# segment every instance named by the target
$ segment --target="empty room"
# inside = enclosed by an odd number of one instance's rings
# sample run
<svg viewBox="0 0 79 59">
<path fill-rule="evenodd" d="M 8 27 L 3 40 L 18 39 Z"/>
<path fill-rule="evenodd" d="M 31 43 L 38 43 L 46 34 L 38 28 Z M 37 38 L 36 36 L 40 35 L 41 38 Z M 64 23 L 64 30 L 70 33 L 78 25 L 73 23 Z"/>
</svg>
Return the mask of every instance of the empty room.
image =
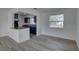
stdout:
<svg viewBox="0 0 79 59">
<path fill-rule="evenodd" d="M 78 24 L 79 20 L 79 9 L 77 8 L 0 8 L 0 51 L 78 51 L 79 49 L 79 36 L 78 36 L 79 34 L 78 29 L 79 31 L 79 25 L 78 27 L 79 23 Z"/>
</svg>

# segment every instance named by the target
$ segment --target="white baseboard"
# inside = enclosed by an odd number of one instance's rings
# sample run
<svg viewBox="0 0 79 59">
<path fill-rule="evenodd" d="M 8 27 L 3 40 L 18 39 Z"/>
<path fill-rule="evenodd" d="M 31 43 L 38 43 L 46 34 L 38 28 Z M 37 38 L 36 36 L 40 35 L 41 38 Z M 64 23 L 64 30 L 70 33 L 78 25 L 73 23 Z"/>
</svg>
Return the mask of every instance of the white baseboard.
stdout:
<svg viewBox="0 0 79 59">
<path fill-rule="evenodd" d="M 40 33 L 42 34 L 40 35 L 45 35 L 49 36 L 56 37 L 62 38 L 70 40 L 74 40 L 75 39 L 71 39 L 67 37 L 62 37 L 49 34 Z"/>
</svg>

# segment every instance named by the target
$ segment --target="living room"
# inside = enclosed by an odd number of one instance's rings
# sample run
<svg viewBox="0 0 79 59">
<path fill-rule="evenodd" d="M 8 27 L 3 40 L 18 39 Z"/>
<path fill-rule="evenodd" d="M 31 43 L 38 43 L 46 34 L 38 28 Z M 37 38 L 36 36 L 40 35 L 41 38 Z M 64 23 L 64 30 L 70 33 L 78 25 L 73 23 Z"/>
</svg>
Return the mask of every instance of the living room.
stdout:
<svg viewBox="0 0 79 59">
<path fill-rule="evenodd" d="M 9 45 L 7 43 L 5 40 L 7 37 L 4 36 L 8 36 L 10 37 L 9 40 L 12 40 L 12 38 L 15 42 L 22 43 L 21 45 L 20 43 L 21 46 L 25 46 L 21 48 L 24 48 L 22 49 L 26 51 L 31 50 L 38 50 L 38 51 L 42 50 L 40 51 L 45 50 L 59 50 L 57 51 L 64 50 L 78 50 L 78 48 L 76 47 L 79 45 L 75 42 L 79 42 L 75 40 L 77 40 L 76 33 L 77 35 L 76 30 L 77 30 L 76 26 L 77 28 L 76 22 L 77 24 L 77 20 L 75 20 L 76 18 L 76 13 L 78 9 L 74 8 L 65 8 L 67 9 L 63 8 L 1 8 L 0 11 L 1 15 L 0 19 L 1 17 L 0 23 L 1 21 L 0 37 L 4 38 L 4 40 L 6 43 L 5 45 Z M 27 31 L 28 34 L 26 34 L 26 30 L 22 30 L 21 28 L 21 31 L 17 29 L 20 27 L 16 28 L 14 26 L 14 14 L 18 12 L 22 12 L 20 13 L 27 14 L 37 16 L 36 25 L 37 30 L 36 32 L 36 36 L 35 36 L 32 38 L 31 39 L 29 32 L 29 28 Z M 16 50 L 18 49 L 14 49 L 15 47 L 11 47 L 10 45 L 10 47 L 6 49 L 11 50 L 11 49 Z M 57 21 L 54 21 L 52 20 L 51 22 L 50 19 L 52 16 L 52 19 L 58 19 Z M 55 43 L 53 41 L 55 40 L 57 40 L 56 42 L 58 43 L 53 44 Z M 62 46 L 60 45 L 64 45 L 63 47 L 59 48 L 58 47 Z M 60 18 L 61 16 L 60 20 L 63 19 L 61 20 L 63 21 L 59 21 L 59 16 Z M 18 47 L 16 46 L 20 46 L 16 43 L 17 44 L 14 46 Z M 46 40 L 48 44 L 46 44 L 45 40 L 46 38 Z M 62 43 L 58 41 L 63 41 Z M 1 50 L 7 50 L 5 49 L 1 48 L 3 49 Z M 12 28 L 15 28 L 13 31 Z M 37 39 L 38 40 L 33 40 L 33 39 Z M 66 43 L 66 45 L 62 44 L 65 43 Z M 71 48 L 66 48 L 66 47 L 70 47 Z M 39 41 L 40 39 L 41 41 L 41 42 Z M 39 43 L 39 44 L 36 43 L 40 42 Z M 18 48 L 19 51 L 20 48 Z M 54 25 L 53 22 L 55 23 Z M 57 45 L 59 46 L 54 46 Z M 20 24 L 22 24 L 21 22 Z M 44 39 L 44 43 L 43 41 Z M 52 40 L 53 40 L 52 42 L 51 40 Z M 25 42 L 23 43 L 21 42 Z M 71 45 L 70 43 L 71 41 Z M 29 44 L 30 46 L 28 46 Z M 31 48 L 29 47 L 31 46 Z M 52 22 L 52 25 L 51 23 Z M 41 48 L 38 48 L 39 47 Z"/>
</svg>

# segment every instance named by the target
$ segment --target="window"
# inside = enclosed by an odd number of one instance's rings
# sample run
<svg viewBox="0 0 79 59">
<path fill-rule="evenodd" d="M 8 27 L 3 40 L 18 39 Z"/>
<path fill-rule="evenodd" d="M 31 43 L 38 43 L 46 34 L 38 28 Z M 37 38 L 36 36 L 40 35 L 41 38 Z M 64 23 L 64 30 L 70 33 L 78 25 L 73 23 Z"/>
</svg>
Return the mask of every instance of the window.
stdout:
<svg viewBox="0 0 79 59">
<path fill-rule="evenodd" d="M 31 17 L 30 20 L 30 24 L 35 24 L 34 19 L 34 17 Z"/>
<path fill-rule="evenodd" d="M 64 24 L 64 14 L 59 14 L 61 15 L 53 15 L 49 17 L 49 27 L 52 28 L 63 28 Z"/>
</svg>

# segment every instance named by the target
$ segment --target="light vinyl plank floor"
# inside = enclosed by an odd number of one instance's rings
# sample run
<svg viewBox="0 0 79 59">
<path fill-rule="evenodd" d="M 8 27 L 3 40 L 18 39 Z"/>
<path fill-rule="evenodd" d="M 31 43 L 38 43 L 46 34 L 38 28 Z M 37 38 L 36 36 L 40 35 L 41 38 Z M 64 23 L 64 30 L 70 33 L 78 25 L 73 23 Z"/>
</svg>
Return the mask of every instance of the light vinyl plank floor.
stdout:
<svg viewBox="0 0 79 59">
<path fill-rule="evenodd" d="M 78 51 L 78 49 L 75 41 L 61 38 L 54 37 L 42 35 L 41 35 L 37 37 L 35 36 L 34 35 L 31 39 L 19 44 L 20 43 L 15 42 L 14 40 L 7 36 L 5 37 L 1 37 L 0 40 L 0 51 Z"/>
</svg>

